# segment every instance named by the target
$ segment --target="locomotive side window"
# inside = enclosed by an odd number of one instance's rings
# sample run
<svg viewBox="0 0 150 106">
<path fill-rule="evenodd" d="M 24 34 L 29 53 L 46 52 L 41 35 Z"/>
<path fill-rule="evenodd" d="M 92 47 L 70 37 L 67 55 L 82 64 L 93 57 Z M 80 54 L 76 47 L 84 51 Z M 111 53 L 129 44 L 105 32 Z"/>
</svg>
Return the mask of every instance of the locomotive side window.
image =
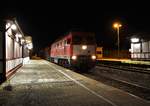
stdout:
<svg viewBox="0 0 150 106">
<path fill-rule="evenodd" d="M 60 48 L 62 46 L 62 42 L 60 42 L 59 45 Z"/>
<path fill-rule="evenodd" d="M 67 39 L 67 44 L 70 44 L 71 43 L 71 39 Z"/>
<path fill-rule="evenodd" d="M 57 45 L 57 49 L 59 46 L 59 42 Z"/>
<path fill-rule="evenodd" d="M 64 45 L 67 45 L 67 40 L 64 40 Z"/>
</svg>

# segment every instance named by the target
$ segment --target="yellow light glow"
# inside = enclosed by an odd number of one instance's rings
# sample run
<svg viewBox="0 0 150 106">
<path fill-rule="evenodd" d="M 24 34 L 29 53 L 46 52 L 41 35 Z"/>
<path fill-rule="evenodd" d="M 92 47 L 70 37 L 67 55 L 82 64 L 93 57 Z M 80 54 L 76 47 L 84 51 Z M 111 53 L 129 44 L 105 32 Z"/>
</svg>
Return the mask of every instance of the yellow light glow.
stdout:
<svg viewBox="0 0 150 106">
<path fill-rule="evenodd" d="M 119 23 L 114 23 L 113 26 L 114 28 L 118 28 L 123 26 Z"/>
<path fill-rule="evenodd" d="M 82 48 L 84 50 L 88 49 L 87 48 L 87 45 L 83 45 Z"/>
</svg>

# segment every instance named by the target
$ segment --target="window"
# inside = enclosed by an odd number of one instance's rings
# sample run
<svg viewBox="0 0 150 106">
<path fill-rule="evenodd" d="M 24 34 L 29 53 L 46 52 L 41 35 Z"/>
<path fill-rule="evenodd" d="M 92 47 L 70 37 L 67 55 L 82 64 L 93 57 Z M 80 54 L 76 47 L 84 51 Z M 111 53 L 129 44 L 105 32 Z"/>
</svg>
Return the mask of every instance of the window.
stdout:
<svg viewBox="0 0 150 106">
<path fill-rule="evenodd" d="M 71 39 L 67 39 L 67 44 L 70 44 L 71 43 Z"/>
<path fill-rule="evenodd" d="M 67 43 L 66 39 L 65 41 L 64 39 L 64 45 L 68 44 Z"/>
<path fill-rule="evenodd" d="M 57 45 L 57 49 L 59 46 L 59 42 Z"/>
</svg>

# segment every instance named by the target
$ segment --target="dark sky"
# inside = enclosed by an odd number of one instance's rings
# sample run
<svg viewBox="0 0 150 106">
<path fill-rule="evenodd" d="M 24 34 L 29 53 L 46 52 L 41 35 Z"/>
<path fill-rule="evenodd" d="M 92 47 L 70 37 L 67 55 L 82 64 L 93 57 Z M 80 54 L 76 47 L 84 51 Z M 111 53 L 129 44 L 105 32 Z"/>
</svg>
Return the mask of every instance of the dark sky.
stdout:
<svg viewBox="0 0 150 106">
<path fill-rule="evenodd" d="M 23 1 L 17 2 L 19 1 L 14 1 L 11 3 L 12 2 L 5 3 L 5 7 L 1 7 L 1 9 L 0 14 L 1 14 L 0 18 L 16 17 L 18 22 L 24 33 L 29 35 L 33 37 L 33 42 L 35 51 L 36 50 L 40 50 L 38 49 L 43 48 L 51 44 L 56 39 L 60 36 L 72 29 L 78 28 L 87 31 L 95 32 L 96 33 L 97 43 L 103 45 L 101 46 L 112 48 L 116 47 L 117 35 L 116 30 L 112 28 L 112 25 L 114 21 L 120 21 L 123 25 L 121 29 L 120 28 L 120 33 L 121 47 L 126 49 L 128 48 L 127 43 L 129 41 L 128 37 L 134 33 L 143 32 L 150 32 L 150 8 L 145 4 L 147 3 L 123 3 L 123 0 L 122 2 L 118 4 L 114 3 L 102 3 L 80 2 L 72 2 L 74 1 L 66 2 L 61 2 L 59 1 L 55 3 L 49 2 L 37 2 L 39 1 L 31 2 Z"/>
</svg>

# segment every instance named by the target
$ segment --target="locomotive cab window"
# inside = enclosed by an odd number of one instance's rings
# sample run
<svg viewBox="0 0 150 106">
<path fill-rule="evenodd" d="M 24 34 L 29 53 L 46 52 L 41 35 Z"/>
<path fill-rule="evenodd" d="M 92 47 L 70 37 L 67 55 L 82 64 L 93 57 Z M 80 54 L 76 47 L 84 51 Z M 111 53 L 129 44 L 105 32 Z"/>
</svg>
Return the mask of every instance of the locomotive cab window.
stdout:
<svg viewBox="0 0 150 106">
<path fill-rule="evenodd" d="M 95 39 L 93 35 L 74 35 L 73 40 L 73 44 L 83 44 L 81 43 L 90 44 L 94 44 L 95 43 Z"/>
<path fill-rule="evenodd" d="M 82 40 L 81 36 L 77 35 L 75 35 L 73 39 L 73 43 L 78 44 L 80 44 Z"/>
<path fill-rule="evenodd" d="M 67 43 L 66 39 L 65 41 L 64 39 L 64 45 L 68 44 Z"/>
<path fill-rule="evenodd" d="M 95 36 L 89 35 L 85 37 L 86 41 L 88 41 L 88 43 L 92 44 L 96 42 L 94 37 Z"/>
</svg>

